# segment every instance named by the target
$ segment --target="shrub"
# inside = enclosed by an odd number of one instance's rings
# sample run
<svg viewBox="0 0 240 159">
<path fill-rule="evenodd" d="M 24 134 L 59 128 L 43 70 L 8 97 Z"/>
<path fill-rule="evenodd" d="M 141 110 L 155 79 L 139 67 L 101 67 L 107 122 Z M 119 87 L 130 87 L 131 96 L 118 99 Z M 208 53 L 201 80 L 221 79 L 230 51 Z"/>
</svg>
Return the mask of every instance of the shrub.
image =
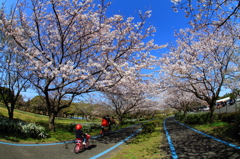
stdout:
<svg viewBox="0 0 240 159">
<path fill-rule="evenodd" d="M 19 127 L 21 127 L 21 131 L 23 135 L 24 133 L 25 137 L 41 138 L 46 138 L 47 136 L 46 131 L 45 133 L 45 128 L 42 126 L 37 125 L 34 123 L 29 123 L 27 124 Z"/>
<path fill-rule="evenodd" d="M 184 115 L 184 114 L 180 112 L 176 112 L 178 113 L 175 113 L 175 119 L 181 121 L 183 121 L 185 116 Z"/>
<path fill-rule="evenodd" d="M 217 116 L 214 112 L 213 117 L 213 119 L 211 119 L 211 117 L 210 112 L 205 112 L 203 113 L 190 113 L 185 116 L 184 115 L 183 113 L 176 113 L 175 115 L 175 119 L 183 122 L 187 124 L 202 124 L 209 123 L 218 119 L 218 114 Z"/>
<path fill-rule="evenodd" d="M 26 137 L 41 138 L 45 138 L 49 135 L 46 132 L 44 127 L 42 126 L 37 125 L 34 123 L 28 123 L 24 121 L 18 120 L 19 119 L 10 120 L 7 118 L 3 116 L 0 116 L 0 130 L 8 134 L 19 135 L 22 137 Z"/>
<path fill-rule="evenodd" d="M 191 124 L 203 124 L 212 122 L 218 119 L 218 117 L 214 112 L 213 117 L 213 119 L 211 119 L 211 115 L 210 112 L 206 112 L 202 113 L 197 113 L 187 114 L 184 120 L 184 123 Z"/>
<path fill-rule="evenodd" d="M 239 111 L 236 115 L 236 117 L 235 121 L 237 128 L 239 136 L 240 134 L 240 113 Z"/>
<path fill-rule="evenodd" d="M 144 133 L 153 133 L 154 132 L 156 127 L 160 125 L 162 123 L 159 121 L 152 121 L 150 122 L 146 122 L 142 124 L 142 129 Z"/>
<path fill-rule="evenodd" d="M 238 112 L 234 112 L 232 113 L 225 113 L 219 114 L 219 118 L 221 121 L 231 123 L 236 122 L 236 120 L 238 116 L 240 113 Z"/>
<path fill-rule="evenodd" d="M 225 113 L 219 114 L 219 119 L 224 122 L 231 123 L 235 123 L 234 125 L 234 129 L 239 132 L 238 133 L 240 136 L 240 112 L 238 111 L 239 112 L 227 113 L 227 114 Z"/>
<path fill-rule="evenodd" d="M 95 123 L 91 123 L 87 124 L 83 124 L 83 131 L 87 133 L 89 133 L 95 131 L 95 130 L 100 128 L 100 125 Z"/>
<path fill-rule="evenodd" d="M 135 124 L 137 121 L 137 119 L 126 119 L 125 121 L 124 119 L 124 124 Z M 141 117 L 140 120 L 141 121 L 142 121 Z"/>
<path fill-rule="evenodd" d="M 66 127 L 66 131 L 71 132 L 73 132 L 75 129 L 75 127 L 77 123 L 73 123 L 75 122 L 68 124 Z"/>
</svg>

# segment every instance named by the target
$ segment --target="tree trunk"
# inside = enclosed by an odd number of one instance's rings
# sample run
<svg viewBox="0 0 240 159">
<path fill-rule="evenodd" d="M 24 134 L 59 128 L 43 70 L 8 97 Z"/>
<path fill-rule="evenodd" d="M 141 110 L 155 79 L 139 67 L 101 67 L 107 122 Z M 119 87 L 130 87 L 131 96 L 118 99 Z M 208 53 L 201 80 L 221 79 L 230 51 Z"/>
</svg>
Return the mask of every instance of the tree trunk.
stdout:
<svg viewBox="0 0 240 159">
<path fill-rule="evenodd" d="M 89 121 L 88 117 L 89 116 L 84 114 L 83 117 L 84 120 L 84 117 L 87 122 Z"/>
<path fill-rule="evenodd" d="M 119 120 L 119 124 L 120 126 L 123 125 L 123 116 L 119 116 L 118 118 Z"/>
<path fill-rule="evenodd" d="M 209 106 L 210 110 L 210 122 L 213 122 L 214 117 L 213 119 L 214 116 L 213 116 L 215 108 L 214 109 L 214 105 L 211 105 Z"/>
<path fill-rule="evenodd" d="M 9 107 L 8 103 L 5 103 L 6 107 L 7 107 L 8 111 L 9 120 L 12 120 L 14 115 L 14 104 L 16 103 L 13 102 L 9 104 L 11 105 Z"/>
<path fill-rule="evenodd" d="M 187 113 L 187 111 L 186 110 L 182 110 L 184 111 L 184 119 L 186 117 Z"/>
<path fill-rule="evenodd" d="M 12 112 L 11 108 L 9 108 L 8 111 L 9 120 L 12 120 L 13 118 L 13 110 Z"/>
<path fill-rule="evenodd" d="M 49 125 L 49 130 L 55 132 L 56 132 L 55 127 L 55 121 L 54 123 L 55 119 L 55 114 L 51 112 L 51 114 L 49 116 L 49 121 L 48 119 Z"/>
<path fill-rule="evenodd" d="M 140 118 L 142 117 L 138 116 L 137 119 L 137 121 L 140 121 Z"/>
</svg>

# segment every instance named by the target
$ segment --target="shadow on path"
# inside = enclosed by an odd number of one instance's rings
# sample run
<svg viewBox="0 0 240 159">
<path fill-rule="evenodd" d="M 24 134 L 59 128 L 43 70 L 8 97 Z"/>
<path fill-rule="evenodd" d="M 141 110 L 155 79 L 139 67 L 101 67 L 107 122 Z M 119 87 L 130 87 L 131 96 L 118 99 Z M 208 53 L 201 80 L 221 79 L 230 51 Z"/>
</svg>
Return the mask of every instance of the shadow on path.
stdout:
<svg viewBox="0 0 240 159">
<path fill-rule="evenodd" d="M 169 117 L 171 118 L 167 118 L 165 122 L 167 130 L 170 136 L 178 158 L 182 158 L 187 159 L 189 158 L 194 159 L 198 158 L 209 159 L 239 159 L 240 157 L 240 150 L 229 146 L 203 135 L 196 132 L 174 121 L 173 117 Z"/>
<path fill-rule="evenodd" d="M 128 137 L 132 134 L 136 132 L 141 126 L 140 125 L 136 125 L 131 127 L 130 127 L 126 129 L 124 129 L 120 131 L 115 132 L 111 132 L 110 134 L 103 136 L 105 137 L 100 137 L 92 139 L 91 138 L 92 143 L 96 142 L 106 144 L 114 144 L 122 141 Z"/>
</svg>

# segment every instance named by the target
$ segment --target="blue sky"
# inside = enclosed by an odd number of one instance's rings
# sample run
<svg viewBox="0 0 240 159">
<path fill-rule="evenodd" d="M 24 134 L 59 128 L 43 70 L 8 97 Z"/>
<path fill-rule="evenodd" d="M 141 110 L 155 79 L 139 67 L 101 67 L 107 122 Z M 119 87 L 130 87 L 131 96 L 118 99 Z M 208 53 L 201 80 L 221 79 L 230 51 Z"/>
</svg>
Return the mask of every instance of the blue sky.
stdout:
<svg viewBox="0 0 240 159">
<path fill-rule="evenodd" d="M 113 14 L 119 14 L 119 13 L 127 17 L 132 16 L 136 18 L 138 17 L 138 10 L 146 11 L 148 10 L 152 10 L 152 15 L 147 21 L 147 25 L 152 25 L 156 28 L 157 32 L 156 32 L 154 37 L 153 38 L 155 39 L 155 43 L 159 44 L 159 45 L 175 41 L 174 32 L 176 30 L 180 30 L 178 29 L 189 27 L 187 23 L 189 19 L 186 18 L 183 11 L 175 12 L 174 12 L 172 8 L 173 4 L 170 0 L 107 0 L 107 2 L 111 1 L 112 3 L 110 7 L 108 9 L 108 14 L 112 13 Z"/>
</svg>

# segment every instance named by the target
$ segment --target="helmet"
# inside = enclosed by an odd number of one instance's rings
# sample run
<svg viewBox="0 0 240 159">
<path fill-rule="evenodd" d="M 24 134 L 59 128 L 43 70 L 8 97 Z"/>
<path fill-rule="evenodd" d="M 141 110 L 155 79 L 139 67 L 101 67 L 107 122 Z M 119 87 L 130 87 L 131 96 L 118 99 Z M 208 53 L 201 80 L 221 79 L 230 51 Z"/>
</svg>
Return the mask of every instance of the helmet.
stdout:
<svg viewBox="0 0 240 159">
<path fill-rule="evenodd" d="M 76 126 L 76 130 L 78 130 L 82 129 L 82 125 L 81 124 L 77 124 Z"/>
</svg>

